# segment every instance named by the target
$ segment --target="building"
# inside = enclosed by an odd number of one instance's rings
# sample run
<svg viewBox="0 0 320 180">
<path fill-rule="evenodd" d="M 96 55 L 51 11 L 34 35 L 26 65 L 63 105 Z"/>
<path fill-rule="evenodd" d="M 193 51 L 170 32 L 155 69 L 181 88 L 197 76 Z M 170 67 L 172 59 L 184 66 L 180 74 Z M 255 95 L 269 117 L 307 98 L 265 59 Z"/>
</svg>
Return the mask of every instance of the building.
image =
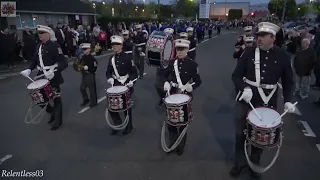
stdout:
<svg viewBox="0 0 320 180">
<path fill-rule="evenodd" d="M 90 25 L 94 22 L 96 13 L 95 15 L 93 8 L 89 4 L 85 4 L 78 0 L 67 0 L 69 1 L 61 0 L 16 0 L 16 17 L 8 17 L 4 19 L 2 18 L 1 22 L 6 24 L 9 29 L 14 30 L 18 30 L 22 29 L 27 26 L 31 29 L 35 29 L 36 25 L 40 24 L 43 25 L 51 25 L 55 26 L 59 23 L 66 24 L 73 26 L 80 24 L 86 24 Z"/>
<path fill-rule="evenodd" d="M 211 18 L 215 18 L 226 19 L 228 15 L 229 10 L 232 9 L 242 9 L 243 13 L 243 18 L 247 17 L 250 13 L 250 2 L 216 2 L 210 4 L 210 12 L 209 17 Z"/>
</svg>

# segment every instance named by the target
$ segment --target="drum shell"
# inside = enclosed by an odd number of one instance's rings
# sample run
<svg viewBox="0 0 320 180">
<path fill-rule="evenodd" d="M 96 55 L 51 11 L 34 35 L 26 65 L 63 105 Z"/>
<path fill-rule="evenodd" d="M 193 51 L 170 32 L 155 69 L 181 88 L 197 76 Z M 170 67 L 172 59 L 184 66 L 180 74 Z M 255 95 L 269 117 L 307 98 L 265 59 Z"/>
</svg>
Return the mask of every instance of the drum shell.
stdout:
<svg viewBox="0 0 320 180">
<path fill-rule="evenodd" d="M 150 66 L 161 67 L 166 67 L 168 64 L 170 59 L 172 59 L 174 54 L 174 44 L 173 37 L 169 34 L 167 34 L 163 32 L 155 31 L 150 36 L 149 40 L 147 44 L 146 57 L 147 55 L 147 64 Z M 157 36 L 162 36 L 165 41 L 161 47 L 150 47 L 150 43 L 151 45 L 154 38 L 153 37 L 156 32 L 157 34 Z M 164 52 L 166 45 L 168 41 L 171 41 L 172 45 L 172 47 L 170 57 L 169 59 L 164 59 Z"/>
<path fill-rule="evenodd" d="M 53 101 L 55 96 L 52 88 L 49 81 L 46 84 L 41 87 L 33 89 L 28 89 L 30 95 L 34 104 L 39 105 L 43 105 Z M 41 99 L 43 100 L 40 100 Z"/>
<path fill-rule="evenodd" d="M 186 102 L 178 104 L 174 104 L 168 103 L 165 101 L 164 102 L 166 109 L 166 121 L 169 125 L 174 126 L 183 126 L 188 124 L 192 121 L 194 117 L 193 116 L 192 105 L 191 103 L 192 99 L 190 96 L 190 100 Z M 171 111 L 178 112 L 176 111 L 181 109 L 184 113 L 184 117 L 182 122 L 181 120 L 178 122 L 173 120 L 172 115 L 173 112 Z M 178 113 L 178 118 L 180 115 L 180 113 Z"/>
<path fill-rule="evenodd" d="M 282 130 L 283 124 L 283 122 L 282 122 L 278 125 L 274 127 L 270 128 L 259 127 L 250 122 L 248 118 L 247 119 L 246 124 L 246 128 L 245 132 L 247 141 L 254 146 L 263 149 L 268 149 L 272 148 L 277 147 L 280 142 L 280 137 L 281 139 L 283 128 Z"/>
<path fill-rule="evenodd" d="M 131 94 L 129 89 L 126 90 L 126 91 L 119 93 L 110 93 L 106 92 L 107 99 L 108 103 L 108 110 L 112 112 L 123 112 L 127 110 L 132 107 L 131 100 Z M 115 103 L 118 104 L 119 105 L 113 105 L 114 103 L 111 103 L 115 101 L 115 99 L 118 100 L 119 103 Z M 120 98 L 123 101 L 119 102 Z M 116 106 L 118 107 L 115 107 Z"/>
</svg>

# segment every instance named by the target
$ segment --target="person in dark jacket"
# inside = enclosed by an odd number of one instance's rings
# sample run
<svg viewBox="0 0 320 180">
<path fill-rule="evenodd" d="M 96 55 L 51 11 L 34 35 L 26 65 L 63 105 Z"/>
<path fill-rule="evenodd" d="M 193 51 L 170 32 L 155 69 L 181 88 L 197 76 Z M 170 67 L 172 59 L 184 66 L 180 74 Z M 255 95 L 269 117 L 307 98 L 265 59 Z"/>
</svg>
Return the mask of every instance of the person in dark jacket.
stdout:
<svg viewBox="0 0 320 180">
<path fill-rule="evenodd" d="M 23 50 L 24 57 L 27 61 L 31 61 L 35 52 L 36 52 L 36 48 L 37 44 L 36 41 L 35 36 L 28 28 L 24 28 L 26 29 L 23 32 L 23 45 L 24 43 Z"/>
<path fill-rule="evenodd" d="M 314 49 L 310 47 L 310 40 L 306 38 L 302 40 L 301 46 L 301 50 L 296 53 L 296 56 L 294 60 L 294 64 L 293 65 L 295 70 L 296 76 L 296 85 L 294 93 L 294 95 L 298 95 L 303 99 L 307 98 L 309 90 L 311 78 L 310 77 L 312 69 L 313 69 L 317 62 L 317 57 L 316 53 Z"/>
</svg>

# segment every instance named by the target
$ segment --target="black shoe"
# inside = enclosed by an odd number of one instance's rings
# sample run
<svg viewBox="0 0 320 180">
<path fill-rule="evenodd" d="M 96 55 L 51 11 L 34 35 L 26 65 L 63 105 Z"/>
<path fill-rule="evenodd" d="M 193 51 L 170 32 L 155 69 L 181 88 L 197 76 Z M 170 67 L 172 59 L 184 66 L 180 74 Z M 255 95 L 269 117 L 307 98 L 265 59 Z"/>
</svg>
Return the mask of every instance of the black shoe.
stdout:
<svg viewBox="0 0 320 180">
<path fill-rule="evenodd" d="M 229 173 L 231 175 L 229 176 L 235 177 L 239 176 L 243 170 L 248 166 L 246 165 L 241 165 L 243 166 L 235 165 L 234 165 Z"/>
<path fill-rule="evenodd" d="M 251 178 L 256 179 L 260 179 L 261 177 L 261 173 L 254 172 L 251 168 L 250 170 L 250 174 Z"/>
<path fill-rule="evenodd" d="M 143 79 L 143 75 L 141 75 L 140 74 L 139 79 Z"/>
<path fill-rule="evenodd" d="M 316 105 L 320 106 L 320 100 L 316 101 L 312 102 Z"/>
<path fill-rule="evenodd" d="M 89 100 L 84 100 L 81 104 L 80 106 L 82 107 L 88 104 L 89 102 Z"/>
<path fill-rule="evenodd" d="M 116 130 L 112 129 L 110 134 L 112 135 L 116 135 L 118 132 L 118 130 Z"/>
<path fill-rule="evenodd" d="M 129 134 L 132 130 L 133 129 L 132 126 L 127 126 L 123 132 L 121 133 L 124 135 L 125 135 Z"/>
<path fill-rule="evenodd" d="M 93 104 L 90 104 L 89 107 L 92 108 L 98 105 L 97 104 L 97 103 Z"/>
<path fill-rule="evenodd" d="M 184 148 L 177 148 L 176 151 L 177 155 L 180 156 L 184 153 Z"/>
<path fill-rule="evenodd" d="M 61 123 L 60 125 L 55 125 L 50 128 L 51 131 L 54 131 L 60 128 L 61 127 Z"/>
<path fill-rule="evenodd" d="M 51 115 L 50 120 L 49 119 L 48 123 L 52 123 L 55 119 L 55 116 L 53 115 Z"/>
</svg>

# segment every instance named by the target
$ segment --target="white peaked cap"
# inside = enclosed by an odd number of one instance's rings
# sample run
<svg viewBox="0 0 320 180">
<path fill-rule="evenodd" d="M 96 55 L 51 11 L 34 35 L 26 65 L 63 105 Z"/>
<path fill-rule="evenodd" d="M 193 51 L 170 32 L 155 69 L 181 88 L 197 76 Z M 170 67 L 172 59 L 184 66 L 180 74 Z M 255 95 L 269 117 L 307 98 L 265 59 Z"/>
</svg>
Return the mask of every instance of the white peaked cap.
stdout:
<svg viewBox="0 0 320 180">
<path fill-rule="evenodd" d="M 37 25 L 36 29 L 38 32 L 42 32 L 51 33 L 52 31 L 52 29 L 50 27 L 42 25 Z"/>
<path fill-rule="evenodd" d="M 194 28 L 192 27 L 188 27 L 186 30 L 187 32 L 192 31 L 193 33 Z"/>
<path fill-rule="evenodd" d="M 245 28 L 244 26 L 244 31 L 252 31 L 252 26 L 246 26 Z"/>
<path fill-rule="evenodd" d="M 175 47 L 180 47 L 189 48 L 190 41 L 188 40 L 182 39 L 179 39 L 175 40 Z"/>
<path fill-rule="evenodd" d="M 258 32 L 256 34 L 258 35 L 264 33 L 269 33 L 275 35 L 276 35 L 276 34 L 280 29 L 281 28 L 277 25 L 269 22 L 262 22 L 258 24 Z"/>
<path fill-rule="evenodd" d="M 140 24 L 136 25 L 135 24 L 135 28 L 140 29 L 142 28 L 142 25 Z"/>
<path fill-rule="evenodd" d="M 252 41 L 253 43 L 254 37 L 252 36 L 245 36 L 243 40 L 246 42 L 248 42 Z"/>
<path fill-rule="evenodd" d="M 89 43 L 82 43 L 81 45 L 80 43 L 80 48 L 84 49 L 88 49 L 91 48 L 91 44 Z"/>
<path fill-rule="evenodd" d="M 122 44 L 124 40 L 121 36 L 113 35 L 115 36 L 111 36 L 111 43 L 118 43 Z"/>
<path fill-rule="evenodd" d="M 164 30 L 165 33 L 173 34 L 174 33 L 174 29 L 170 28 L 167 28 L 165 29 Z"/>
<path fill-rule="evenodd" d="M 178 35 L 181 37 L 188 37 L 188 34 L 186 32 L 182 32 Z"/>
<path fill-rule="evenodd" d="M 129 31 L 127 30 L 123 30 L 122 33 L 124 35 L 128 35 L 129 33 Z"/>
</svg>

